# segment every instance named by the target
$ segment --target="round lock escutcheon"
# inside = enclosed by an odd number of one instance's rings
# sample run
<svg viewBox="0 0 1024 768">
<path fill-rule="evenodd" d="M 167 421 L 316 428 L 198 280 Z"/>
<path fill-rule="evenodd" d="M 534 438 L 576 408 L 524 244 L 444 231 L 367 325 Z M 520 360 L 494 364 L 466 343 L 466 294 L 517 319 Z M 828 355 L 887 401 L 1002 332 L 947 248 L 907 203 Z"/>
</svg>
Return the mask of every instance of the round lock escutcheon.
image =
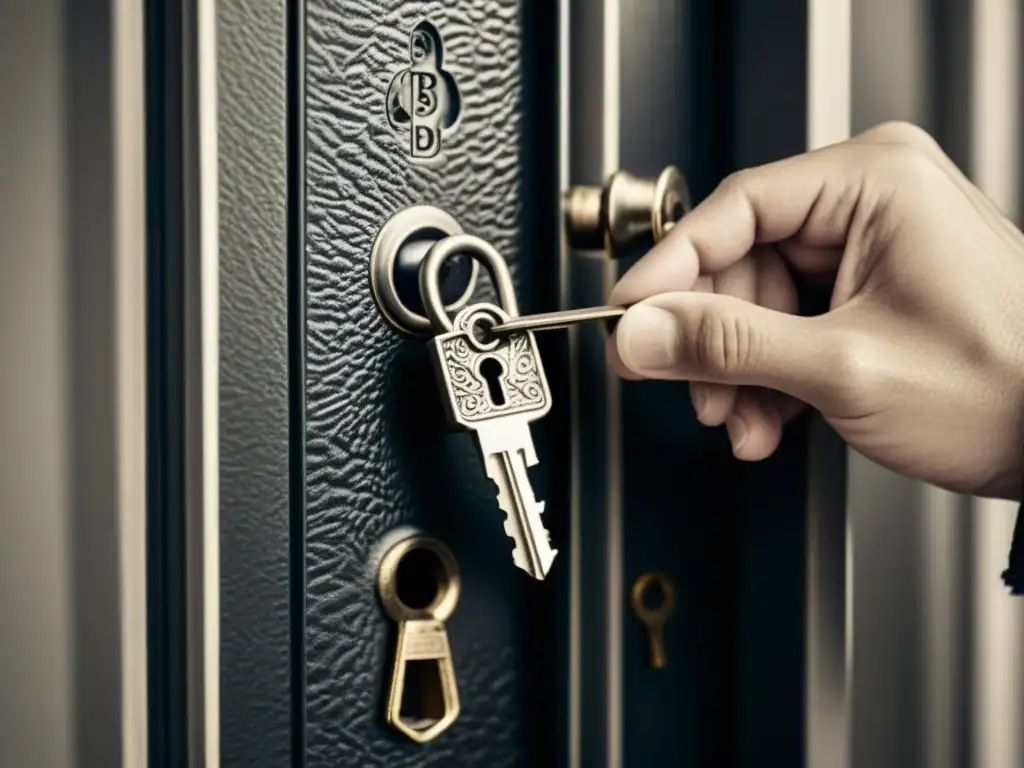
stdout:
<svg viewBox="0 0 1024 768">
<path fill-rule="evenodd" d="M 398 542 L 385 553 L 378 567 L 378 591 L 386 612 L 396 622 L 430 619 L 444 621 L 451 615 L 458 601 L 461 584 L 460 571 L 453 553 L 442 541 L 431 537 L 416 535 Z"/>
<path fill-rule="evenodd" d="M 386 222 L 375 238 L 370 256 L 370 280 L 372 294 L 382 314 L 392 326 L 404 333 L 416 336 L 429 335 L 432 325 L 423 308 L 419 279 L 421 267 L 433 245 L 449 237 L 463 234 L 463 229 L 452 215 L 434 206 L 416 205 L 399 211 Z M 466 305 L 476 289 L 480 265 L 476 259 L 460 253 L 446 259 L 437 277 L 440 298 L 448 312 L 453 312 Z"/>
</svg>

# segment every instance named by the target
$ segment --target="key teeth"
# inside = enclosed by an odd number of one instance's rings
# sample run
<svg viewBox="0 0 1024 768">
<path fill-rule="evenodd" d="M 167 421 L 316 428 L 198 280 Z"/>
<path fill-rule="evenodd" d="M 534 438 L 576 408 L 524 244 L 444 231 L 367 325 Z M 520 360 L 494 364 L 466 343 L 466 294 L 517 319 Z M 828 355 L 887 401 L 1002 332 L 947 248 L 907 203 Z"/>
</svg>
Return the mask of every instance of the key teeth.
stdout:
<svg viewBox="0 0 1024 768">
<path fill-rule="evenodd" d="M 550 549 L 548 550 L 549 554 L 546 558 L 542 555 L 541 570 L 539 574 L 534 572 L 530 569 L 522 552 L 517 546 L 513 551 L 513 560 L 515 565 L 532 577 L 540 581 L 544 580 L 550 571 L 558 551 Z"/>
<path fill-rule="evenodd" d="M 512 516 L 511 513 L 507 513 L 503 523 L 503 528 L 507 536 L 515 541 L 516 537 L 515 533 L 516 525 Z M 551 540 L 551 535 L 548 529 L 544 528 L 543 530 L 549 545 Z"/>
<path fill-rule="evenodd" d="M 498 507 L 505 515 L 503 526 L 506 535 L 514 541 L 513 558 L 514 564 L 534 578 L 542 581 L 551 569 L 557 551 L 551 549 L 551 534 L 541 523 L 539 519 L 546 509 L 546 502 L 536 500 L 527 478 L 523 478 L 522 499 L 515 498 L 510 487 L 521 479 L 514 474 L 517 467 L 499 464 L 499 454 L 489 455 L 485 455 L 485 465 L 488 476 L 496 487 Z M 532 516 L 535 522 L 537 543 L 543 545 L 539 554 L 541 561 L 538 566 L 539 573 L 534 572 L 521 548 L 529 544 L 520 537 L 530 535 L 527 531 L 521 530 L 521 526 L 530 526 L 525 520 Z M 518 463 L 518 468 L 522 468 L 522 457 L 526 452 L 522 450 L 514 454 L 506 453 L 510 463 Z M 520 503 L 525 509 L 518 510 Z M 524 521 L 518 520 L 521 513 Z"/>
<path fill-rule="evenodd" d="M 515 547 L 512 552 L 513 561 L 516 566 L 523 570 L 528 571 L 528 567 L 525 562 L 525 558 L 521 550 L 517 547 Z"/>
</svg>

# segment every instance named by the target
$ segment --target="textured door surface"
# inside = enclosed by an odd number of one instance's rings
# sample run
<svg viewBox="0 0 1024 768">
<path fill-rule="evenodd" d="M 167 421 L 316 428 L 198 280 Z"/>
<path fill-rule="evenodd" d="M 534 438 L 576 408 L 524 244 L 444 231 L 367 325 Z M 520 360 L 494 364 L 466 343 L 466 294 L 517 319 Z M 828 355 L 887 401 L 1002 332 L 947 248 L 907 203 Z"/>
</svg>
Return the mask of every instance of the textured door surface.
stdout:
<svg viewBox="0 0 1024 768">
<path fill-rule="evenodd" d="M 556 198 L 542 154 L 556 136 L 546 124 L 537 60 L 527 65 L 523 52 L 532 46 L 540 59 L 554 57 L 540 38 L 555 19 L 526 17 L 521 0 L 430 2 L 307 0 L 305 12 L 305 264 L 304 391 L 305 511 L 303 633 L 306 761 L 308 766 L 363 765 L 532 765 L 552 719 L 543 715 L 551 703 L 550 676 L 538 674 L 550 656 L 549 585 L 532 581 L 513 565 L 494 490 L 467 435 L 447 433 L 424 341 L 402 337 L 380 314 L 370 292 L 369 259 L 374 237 L 390 216 L 412 204 L 432 204 L 452 214 L 466 231 L 491 242 L 510 262 L 523 311 L 553 308 L 556 262 L 551 222 L 557 221 Z M 400 526 L 412 526 L 441 539 L 452 548 L 463 572 L 461 599 L 448 626 L 462 702 L 461 717 L 431 744 L 418 745 L 384 726 L 383 709 L 394 626 L 378 604 L 374 565 L 384 538 Z M 458 91 L 458 121 L 440 134 L 441 152 L 432 164 L 417 163 L 406 126 L 388 121 L 388 89 L 396 75 L 409 68 L 413 31 L 436 29 L 438 63 L 447 88 Z M 533 432 L 543 464 L 533 476 L 538 498 L 547 499 L 549 516 L 559 516 L 559 465 L 546 429 Z"/>
<path fill-rule="evenodd" d="M 218 7 L 218 151 L 220 164 L 221 444 L 220 748 L 224 765 L 269 766 L 469 765 L 494 766 L 542 765 L 552 758 L 565 679 L 555 674 L 558 627 L 553 606 L 564 585 L 564 567 L 542 584 L 512 566 L 511 541 L 469 435 L 448 433 L 424 340 L 406 337 L 387 323 L 372 299 L 369 268 L 372 242 L 389 217 L 412 204 L 436 205 L 456 218 L 465 231 L 488 240 L 508 259 L 522 312 L 554 309 L 558 296 L 555 85 L 556 21 L 546 4 L 507 0 L 428 2 L 314 0 L 259 3 L 225 0 Z M 384 709 L 396 630 L 377 599 L 376 564 L 384 543 L 400 531 L 418 531 L 440 538 L 453 550 L 462 574 L 461 598 L 447 626 L 461 699 L 461 717 L 432 743 L 419 745 L 386 726 Z M 459 119 L 440 132 L 441 150 L 432 162 L 419 162 L 400 114 L 388 114 L 390 84 L 410 66 L 416 28 L 439 37 L 441 78 L 458 93 Z M 557 339 L 541 341 L 556 406 L 533 434 L 541 465 L 530 469 L 536 496 L 547 503 L 547 524 L 556 543 L 566 520 L 565 415 Z M 479 298 L 493 299 L 490 282 L 481 275 Z"/>
</svg>

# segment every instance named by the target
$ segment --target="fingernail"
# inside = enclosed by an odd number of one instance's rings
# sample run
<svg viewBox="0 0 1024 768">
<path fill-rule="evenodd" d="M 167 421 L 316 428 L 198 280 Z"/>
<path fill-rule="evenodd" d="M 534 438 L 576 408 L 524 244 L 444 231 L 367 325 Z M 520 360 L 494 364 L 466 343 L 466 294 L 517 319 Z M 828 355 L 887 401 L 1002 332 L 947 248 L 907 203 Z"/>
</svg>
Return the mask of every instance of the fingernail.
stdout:
<svg viewBox="0 0 1024 768">
<path fill-rule="evenodd" d="M 726 429 L 733 447 L 734 452 L 739 451 L 743 446 L 747 439 L 748 433 L 747 427 L 741 419 L 735 416 L 730 416 L 726 422 Z"/>
<path fill-rule="evenodd" d="M 709 394 L 705 387 L 700 386 L 696 386 L 693 394 L 695 413 L 699 420 L 702 419 L 707 409 L 709 402 Z"/>
<path fill-rule="evenodd" d="M 617 329 L 618 350 L 624 364 L 636 373 L 664 370 L 673 366 L 678 358 L 678 326 L 675 317 L 670 313 L 659 308 L 645 305 L 632 307 L 622 318 Z"/>
</svg>

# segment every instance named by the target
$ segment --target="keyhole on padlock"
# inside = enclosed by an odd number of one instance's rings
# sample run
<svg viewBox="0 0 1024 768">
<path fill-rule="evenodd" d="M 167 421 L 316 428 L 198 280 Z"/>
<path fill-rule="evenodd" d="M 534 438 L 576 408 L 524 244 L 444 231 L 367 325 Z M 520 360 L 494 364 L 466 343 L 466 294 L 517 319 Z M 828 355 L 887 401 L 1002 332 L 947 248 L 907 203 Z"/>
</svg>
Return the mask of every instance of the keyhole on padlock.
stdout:
<svg viewBox="0 0 1024 768">
<path fill-rule="evenodd" d="M 490 398 L 493 405 L 499 407 L 505 405 L 505 397 L 501 381 L 501 377 L 503 372 L 503 367 L 499 361 L 491 357 L 487 357 L 481 362 L 479 367 L 479 371 L 487 386 Z"/>
</svg>

